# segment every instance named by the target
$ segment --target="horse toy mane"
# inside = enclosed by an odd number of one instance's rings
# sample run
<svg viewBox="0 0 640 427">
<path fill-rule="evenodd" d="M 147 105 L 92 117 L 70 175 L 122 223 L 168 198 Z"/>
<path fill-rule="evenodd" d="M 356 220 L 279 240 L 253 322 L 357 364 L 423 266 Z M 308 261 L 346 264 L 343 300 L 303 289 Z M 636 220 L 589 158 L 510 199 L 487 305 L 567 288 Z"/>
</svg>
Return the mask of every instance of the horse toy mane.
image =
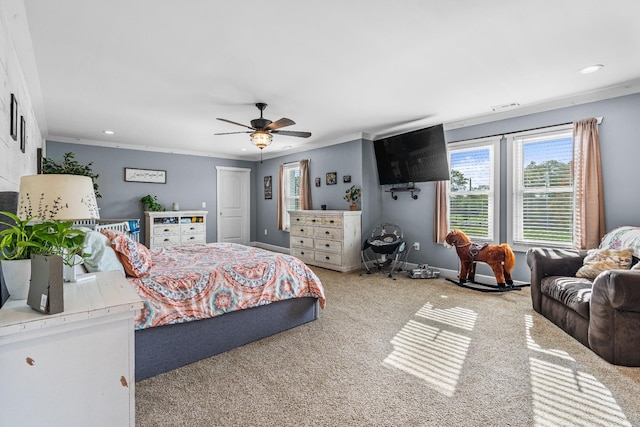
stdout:
<svg viewBox="0 0 640 427">
<path fill-rule="evenodd" d="M 462 231 L 458 229 L 453 229 L 447 235 L 445 241 L 447 246 L 455 248 L 461 264 L 459 275 L 459 283 L 462 284 L 468 281 L 475 283 L 475 262 L 485 262 L 491 267 L 497 282 L 499 288 L 513 287 L 513 283 L 511 272 L 515 265 L 515 255 L 508 244 L 494 245 L 483 244 L 483 245 L 472 243 L 468 236 Z"/>
</svg>

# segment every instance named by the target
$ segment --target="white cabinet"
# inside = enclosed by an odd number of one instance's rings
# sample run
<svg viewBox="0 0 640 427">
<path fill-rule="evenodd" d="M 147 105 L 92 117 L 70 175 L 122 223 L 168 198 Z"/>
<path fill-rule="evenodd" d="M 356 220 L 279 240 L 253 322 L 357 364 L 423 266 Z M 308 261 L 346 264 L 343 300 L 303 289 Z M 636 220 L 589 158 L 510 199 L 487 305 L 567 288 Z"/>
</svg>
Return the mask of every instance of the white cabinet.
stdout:
<svg viewBox="0 0 640 427">
<path fill-rule="evenodd" d="M 158 212 L 145 211 L 145 244 L 149 249 L 167 246 L 180 246 L 194 244 L 202 244 L 206 243 L 206 219 L 207 211 L 180 211 Z"/>
<path fill-rule="evenodd" d="M 144 305 L 128 282 L 120 273 L 114 272 L 95 273 L 94 279 L 64 284 L 64 312 L 52 315 L 41 314 L 25 304 L 26 300 L 8 300 L 0 310 L 0 378 L 2 382 L 0 389 L 0 424 L 10 426 L 135 426 L 134 317 Z"/>
<path fill-rule="evenodd" d="M 339 211 L 305 210 L 303 211 L 289 211 L 290 217 L 290 253 L 304 261 L 305 263 L 343 272 L 361 269 L 360 253 L 361 249 L 361 211 Z"/>
</svg>

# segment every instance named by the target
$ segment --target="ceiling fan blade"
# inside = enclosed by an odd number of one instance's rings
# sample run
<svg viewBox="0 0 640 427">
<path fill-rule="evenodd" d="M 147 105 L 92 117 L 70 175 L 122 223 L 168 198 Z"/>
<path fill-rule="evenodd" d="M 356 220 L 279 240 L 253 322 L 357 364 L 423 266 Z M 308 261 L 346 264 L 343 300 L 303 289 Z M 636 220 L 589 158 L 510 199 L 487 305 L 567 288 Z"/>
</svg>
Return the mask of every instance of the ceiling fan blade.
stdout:
<svg viewBox="0 0 640 427">
<path fill-rule="evenodd" d="M 265 129 L 268 130 L 275 130 L 284 127 L 293 125 L 296 123 L 292 120 L 287 118 L 282 118 L 268 125 Z"/>
<path fill-rule="evenodd" d="M 256 130 L 256 129 L 250 126 L 232 121 L 227 119 L 221 118 L 217 118 L 217 120 L 223 121 L 228 123 L 240 126 L 245 127 L 252 130 Z"/>
<path fill-rule="evenodd" d="M 237 132 L 232 132 L 218 133 L 213 134 L 215 135 L 223 135 L 240 134 L 248 134 L 253 132 L 251 131 L 241 131 Z"/>
<path fill-rule="evenodd" d="M 284 130 L 284 131 L 275 130 L 271 133 L 275 134 L 287 136 L 291 136 L 298 137 L 307 138 L 311 136 L 311 132 L 292 131 L 288 131 Z"/>
</svg>

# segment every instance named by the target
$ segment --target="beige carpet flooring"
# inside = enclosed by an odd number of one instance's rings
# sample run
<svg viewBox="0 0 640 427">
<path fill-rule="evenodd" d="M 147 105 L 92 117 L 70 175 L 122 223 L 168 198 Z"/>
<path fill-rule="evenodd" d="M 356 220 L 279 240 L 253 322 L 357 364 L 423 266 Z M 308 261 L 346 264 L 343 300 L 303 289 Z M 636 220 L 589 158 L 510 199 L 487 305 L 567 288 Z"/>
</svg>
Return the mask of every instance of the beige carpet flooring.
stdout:
<svg viewBox="0 0 640 427">
<path fill-rule="evenodd" d="M 610 365 L 531 309 L 529 288 L 506 293 L 486 294 L 458 287 L 441 279 L 410 279 L 400 273 L 395 281 L 381 274 L 365 275 L 345 274 L 314 268 L 325 286 L 328 303 L 319 320 L 136 384 L 136 425 L 141 426 L 555 426 L 565 425 L 620 426 L 640 426 L 640 368 L 626 368 Z"/>
</svg>

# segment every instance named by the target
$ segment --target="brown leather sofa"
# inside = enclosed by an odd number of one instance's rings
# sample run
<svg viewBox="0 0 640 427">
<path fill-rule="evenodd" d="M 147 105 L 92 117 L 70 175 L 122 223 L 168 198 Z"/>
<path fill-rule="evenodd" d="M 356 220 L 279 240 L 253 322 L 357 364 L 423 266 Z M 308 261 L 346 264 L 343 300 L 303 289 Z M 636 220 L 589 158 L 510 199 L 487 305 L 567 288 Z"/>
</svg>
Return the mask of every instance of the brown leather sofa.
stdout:
<svg viewBox="0 0 640 427">
<path fill-rule="evenodd" d="M 576 272 L 582 267 L 587 251 L 551 249 L 545 248 L 531 248 L 527 254 L 527 263 L 531 270 L 531 296 L 534 309 L 607 361 L 617 365 L 640 367 L 640 270 L 608 270 L 598 275 L 593 281 L 575 277 Z"/>
</svg>

